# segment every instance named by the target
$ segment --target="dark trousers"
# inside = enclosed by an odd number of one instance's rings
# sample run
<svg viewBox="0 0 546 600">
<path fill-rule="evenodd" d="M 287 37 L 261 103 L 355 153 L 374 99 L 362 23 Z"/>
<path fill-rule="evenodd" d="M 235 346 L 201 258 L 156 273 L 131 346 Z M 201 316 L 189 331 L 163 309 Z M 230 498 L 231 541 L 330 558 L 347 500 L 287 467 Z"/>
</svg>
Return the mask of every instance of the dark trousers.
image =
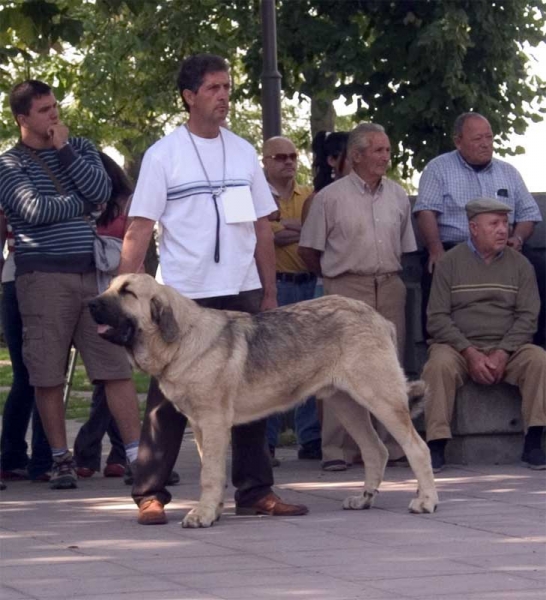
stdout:
<svg viewBox="0 0 546 600">
<path fill-rule="evenodd" d="M 107 464 L 126 464 L 126 454 L 121 435 L 108 407 L 104 383 L 98 383 L 94 387 L 89 418 L 79 431 L 74 443 L 74 457 L 78 467 L 85 467 L 97 471 L 101 470 L 102 438 L 107 433 L 112 447 L 106 461 Z"/>
<path fill-rule="evenodd" d="M 137 504 L 146 499 L 155 498 L 164 504 L 169 503 L 172 497 L 166 487 L 166 483 L 178 456 L 187 420 L 162 394 L 155 379 L 151 379 L 142 428 L 132 495 Z M 270 492 L 273 484 L 273 477 L 271 463 L 265 437 L 266 419 L 247 424 L 239 425 L 232 428 L 232 483 L 236 489 L 235 499 L 237 506 L 250 506 Z M 200 305 L 209 308 L 240 311 L 252 314 L 259 312 L 262 295 L 261 290 L 253 290 L 236 295 L 201 299 L 195 301 Z"/>
<path fill-rule="evenodd" d="M 4 336 L 9 352 L 12 365 L 13 382 L 5 404 L 2 420 L 2 433 L 0 438 L 1 466 L 2 471 L 27 468 L 30 478 L 34 479 L 50 470 L 52 462 L 51 452 L 34 400 L 34 388 L 30 385 L 28 372 L 23 361 L 22 350 L 22 324 L 16 294 L 15 281 L 2 284 L 1 318 Z M 30 460 L 27 455 L 28 448 L 25 438 L 32 414 L 32 437 L 31 442 L 32 450 Z"/>
</svg>

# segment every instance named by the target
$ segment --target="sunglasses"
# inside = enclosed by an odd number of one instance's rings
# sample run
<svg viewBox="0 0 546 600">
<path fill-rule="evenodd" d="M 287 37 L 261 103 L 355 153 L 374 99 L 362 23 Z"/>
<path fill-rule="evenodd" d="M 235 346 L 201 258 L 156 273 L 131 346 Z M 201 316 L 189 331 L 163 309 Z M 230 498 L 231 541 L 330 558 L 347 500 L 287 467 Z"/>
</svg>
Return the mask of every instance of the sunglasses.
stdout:
<svg viewBox="0 0 546 600">
<path fill-rule="evenodd" d="M 288 158 L 292 161 L 296 161 L 298 158 L 298 154 L 296 153 L 279 153 L 272 155 L 264 156 L 264 158 L 268 158 L 272 159 L 277 162 L 285 162 Z"/>
</svg>

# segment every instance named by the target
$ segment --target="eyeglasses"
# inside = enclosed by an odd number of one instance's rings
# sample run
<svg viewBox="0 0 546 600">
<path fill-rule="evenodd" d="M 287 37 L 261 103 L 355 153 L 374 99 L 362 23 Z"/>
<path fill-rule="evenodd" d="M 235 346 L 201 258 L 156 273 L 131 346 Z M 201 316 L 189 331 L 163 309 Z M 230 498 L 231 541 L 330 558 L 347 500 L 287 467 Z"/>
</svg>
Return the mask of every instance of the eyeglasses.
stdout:
<svg viewBox="0 0 546 600">
<path fill-rule="evenodd" d="M 286 161 L 288 159 L 295 162 L 298 158 L 298 154 L 296 153 L 279 153 L 277 154 L 264 156 L 264 158 L 268 158 L 272 159 L 277 162 L 281 163 Z"/>
</svg>

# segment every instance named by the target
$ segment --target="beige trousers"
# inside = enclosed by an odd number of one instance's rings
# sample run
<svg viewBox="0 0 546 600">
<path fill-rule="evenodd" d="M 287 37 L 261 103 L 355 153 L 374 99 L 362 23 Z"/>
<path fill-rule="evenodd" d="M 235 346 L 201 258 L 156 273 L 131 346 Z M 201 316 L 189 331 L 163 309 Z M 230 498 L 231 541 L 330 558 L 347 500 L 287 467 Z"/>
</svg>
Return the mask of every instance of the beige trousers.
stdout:
<svg viewBox="0 0 546 600">
<path fill-rule="evenodd" d="M 324 291 L 326 296 L 336 294 L 346 297 L 363 301 L 374 308 L 384 317 L 393 323 L 396 327 L 398 351 L 399 357 L 403 356 L 406 330 L 405 317 L 406 289 L 405 285 L 397 273 L 375 276 L 345 275 L 334 278 L 324 278 Z M 329 402 L 323 402 L 322 434 L 322 461 L 343 460 L 349 463 L 359 459 L 360 452 L 356 444 L 343 427 L 333 412 Z M 396 460 L 404 455 L 403 450 L 390 435 L 381 423 L 375 422 L 376 428 L 381 439 L 385 444 L 389 452 L 389 460 Z"/>
<path fill-rule="evenodd" d="M 427 441 L 452 438 L 450 424 L 452 419 L 457 389 L 461 387 L 469 378 L 465 359 L 461 354 L 450 346 L 445 344 L 433 344 L 428 351 L 428 359 L 425 365 L 422 376 L 430 389 L 425 406 L 425 417 Z M 529 427 L 546 425 L 546 351 L 534 344 L 525 344 L 509 357 L 503 381 L 519 387 L 522 398 L 522 415 L 525 433 Z"/>
</svg>

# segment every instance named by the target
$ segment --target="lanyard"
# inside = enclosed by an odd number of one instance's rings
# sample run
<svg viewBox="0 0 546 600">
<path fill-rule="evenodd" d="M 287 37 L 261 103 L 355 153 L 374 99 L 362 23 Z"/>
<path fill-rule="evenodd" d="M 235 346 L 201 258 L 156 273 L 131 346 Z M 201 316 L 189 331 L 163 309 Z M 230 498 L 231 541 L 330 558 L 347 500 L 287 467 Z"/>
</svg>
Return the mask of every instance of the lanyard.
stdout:
<svg viewBox="0 0 546 600">
<path fill-rule="evenodd" d="M 220 230 L 220 219 L 217 201 L 218 197 L 225 191 L 226 171 L 226 157 L 225 146 L 221 130 L 220 129 L 219 134 L 222 146 L 223 166 L 222 185 L 218 188 L 214 189 L 211 182 L 192 134 L 189 129 L 187 122 L 185 126 L 188 132 L 189 137 L 209 186 L 209 188 L 214 204 L 216 215 L 216 235 L 214 255 L 214 261 L 219 264 L 220 258 L 220 240 L 219 236 Z"/>
</svg>

